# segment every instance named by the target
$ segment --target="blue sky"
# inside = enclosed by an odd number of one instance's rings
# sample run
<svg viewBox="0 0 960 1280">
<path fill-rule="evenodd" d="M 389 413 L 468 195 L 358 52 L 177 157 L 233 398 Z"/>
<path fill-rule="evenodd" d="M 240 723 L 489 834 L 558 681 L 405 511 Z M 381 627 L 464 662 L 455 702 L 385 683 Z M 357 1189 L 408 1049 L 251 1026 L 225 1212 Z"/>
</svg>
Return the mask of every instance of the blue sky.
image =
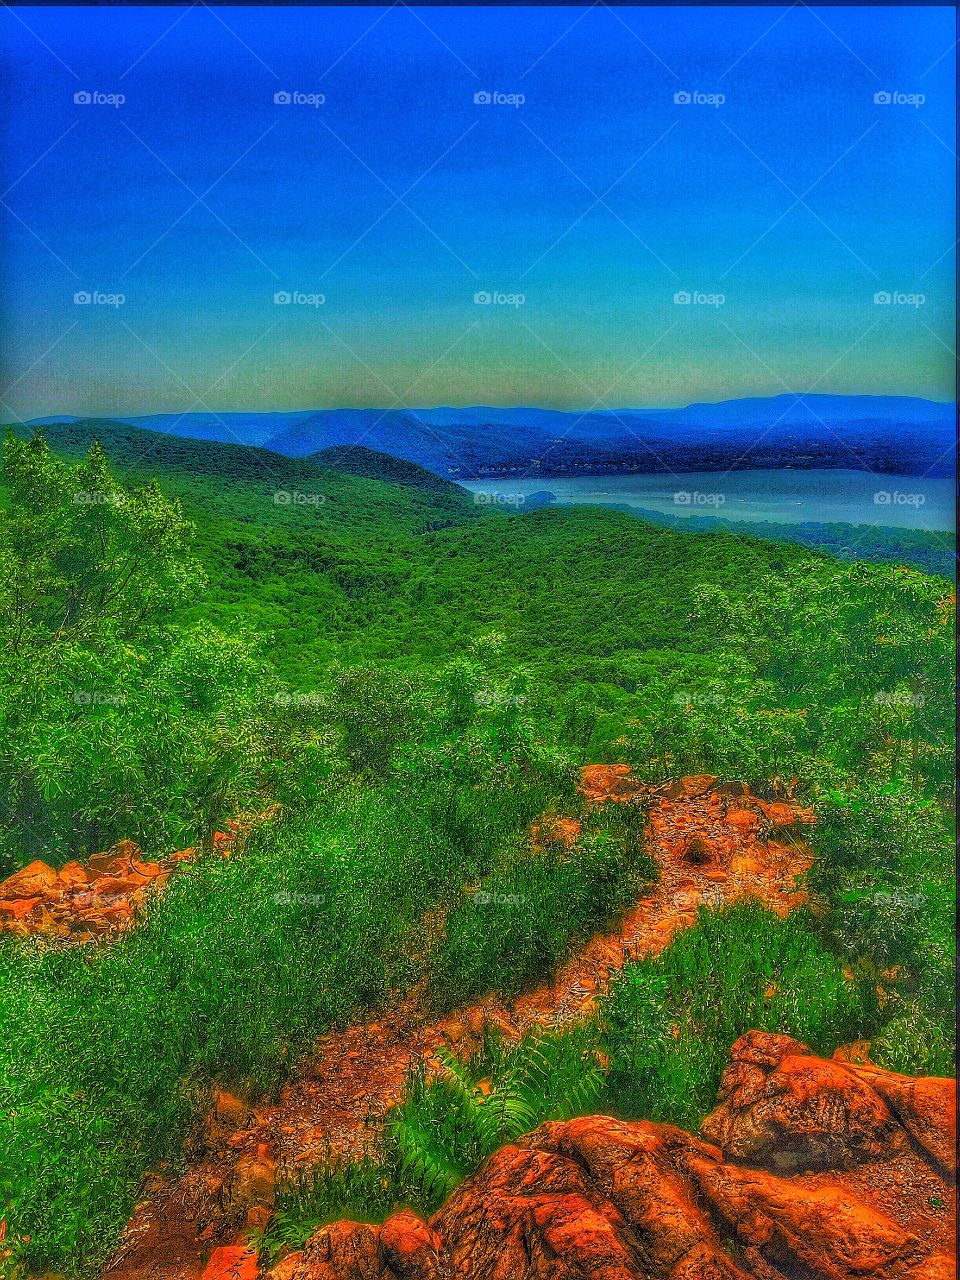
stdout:
<svg viewBox="0 0 960 1280">
<path fill-rule="evenodd" d="M 671 405 L 788 390 L 951 396 L 954 246 L 953 184 L 954 16 L 949 8 L 407 9 L 26 8 L 0 11 L 2 171 L 3 416 L 407 404 L 538 403 L 563 408 Z"/>
</svg>

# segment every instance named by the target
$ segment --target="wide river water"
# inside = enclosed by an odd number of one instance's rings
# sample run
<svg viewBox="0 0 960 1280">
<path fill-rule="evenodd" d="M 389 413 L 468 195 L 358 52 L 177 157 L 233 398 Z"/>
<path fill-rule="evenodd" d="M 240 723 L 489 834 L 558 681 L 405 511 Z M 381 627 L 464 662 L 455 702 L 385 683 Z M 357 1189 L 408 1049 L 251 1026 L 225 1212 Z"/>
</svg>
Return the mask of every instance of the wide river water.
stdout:
<svg viewBox="0 0 960 1280">
<path fill-rule="evenodd" d="M 522 509 L 530 494 L 550 492 L 563 504 L 624 505 L 677 516 L 711 516 L 734 521 L 793 523 L 812 521 L 934 530 L 954 530 L 954 488 L 952 480 L 886 475 L 847 469 L 773 469 L 713 473 L 652 474 L 516 480 L 502 478 L 462 482 L 472 493 L 490 495 L 491 505 Z"/>
</svg>

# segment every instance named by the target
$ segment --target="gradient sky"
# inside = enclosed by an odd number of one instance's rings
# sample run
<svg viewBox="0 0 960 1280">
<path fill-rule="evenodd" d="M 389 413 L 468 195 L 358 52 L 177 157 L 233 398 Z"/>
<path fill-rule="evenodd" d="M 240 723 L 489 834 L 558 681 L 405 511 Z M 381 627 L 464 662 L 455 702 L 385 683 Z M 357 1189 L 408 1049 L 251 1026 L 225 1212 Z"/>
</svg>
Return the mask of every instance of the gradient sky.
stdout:
<svg viewBox="0 0 960 1280">
<path fill-rule="evenodd" d="M 0 10 L 3 354 L 0 375 L 3 417 L 397 404 L 538 404 L 567 408 L 673 405 L 790 390 L 952 397 L 954 13 L 949 8 L 598 8 L 589 9 L 24 8 Z M 324 295 L 322 306 L 274 303 L 278 291 Z M 74 303 L 79 291 L 125 295 L 123 305 Z M 474 303 L 479 291 L 524 295 L 523 305 Z M 477 92 L 525 96 L 523 105 L 474 103 Z M 273 102 L 282 92 L 325 96 L 323 106 Z M 677 292 L 724 296 L 722 305 L 674 303 Z M 722 105 L 674 102 L 677 92 L 725 96 Z M 126 96 L 123 105 L 73 102 L 76 93 Z M 922 105 L 873 101 L 882 92 L 924 96 Z M 924 300 L 874 303 L 881 291 Z"/>
</svg>

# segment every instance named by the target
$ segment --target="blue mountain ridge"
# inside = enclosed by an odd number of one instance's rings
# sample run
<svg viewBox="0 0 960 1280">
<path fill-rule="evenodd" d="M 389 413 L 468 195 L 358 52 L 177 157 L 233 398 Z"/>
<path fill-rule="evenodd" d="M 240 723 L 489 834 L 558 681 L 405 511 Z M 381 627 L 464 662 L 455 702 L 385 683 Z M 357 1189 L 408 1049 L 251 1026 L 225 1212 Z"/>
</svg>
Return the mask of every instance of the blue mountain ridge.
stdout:
<svg viewBox="0 0 960 1280">
<path fill-rule="evenodd" d="M 783 395 L 689 405 L 683 408 L 568 411 L 528 406 L 485 406 L 417 408 L 343 408 L 273 412 L 215 412 L 108 415 L 113 421 L 193 439 L 262 446 L 290 457 L 304 457 L 331 447 L 360 445 L 412 462 L 443 476 L 464 479 L 491 476 L 542 476 L 774 467 L 843 467 L 898 474 L 950 476 L 955 465 L 955 406 L 908 396 Z M 32 420 L 36 424 L 84 420 L 59 415 Z"/>
</svg>

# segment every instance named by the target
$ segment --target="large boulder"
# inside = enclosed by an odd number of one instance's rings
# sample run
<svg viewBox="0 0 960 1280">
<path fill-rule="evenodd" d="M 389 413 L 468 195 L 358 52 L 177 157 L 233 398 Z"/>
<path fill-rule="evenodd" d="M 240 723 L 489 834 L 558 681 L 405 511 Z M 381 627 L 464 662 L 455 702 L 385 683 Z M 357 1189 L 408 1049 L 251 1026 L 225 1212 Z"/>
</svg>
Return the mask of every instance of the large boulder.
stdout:
<svg viewBox="0 0 960 1280">
<path fill-rule="evenodd" d="M 956 1080 L 933 1077 L 916 1078 L 885 1071 L 870 1064 L 850 1065 L 850 1071 L 884 1101 L 914 1143 L 926 1153 L 947 1177 L 955 1180 L 957 1169 L 957 1107 Z"/>
<path fill-rule="evenodd" d="M 317 1231 L 304 1249 L 273 1268 L 272 1280 L 954 1280 L 952 1197 L 940 1159 L 952 1134 L 943 1081 L 914 1080 L 843 1061 L 822 1059 L 791 1038 L 753 1031 L 734 1045 L 716 1109 L 704 1124 L 705 1140 L 668 1125 L 595 1116 L 547 1124 L 490 1157 L 427 1223 L 405 1211 L 379 1226 L 340 1222 Z"/>
<path fill-rule="evenodd" d="M 40 860 L 35 860 L 0 883 L 0 900 L 10 900 L 27 899 L 33 897 L 49 897 L 59 894 L 61 887 L 57 870 Z"/>
<path fill-rule="evenodd" d="M 842 1063 L 817 1057 L 808 1048 L 788 1037 L 753 1031 L 736 1042 L 721 1081 L 717 1108 L 703 1121 L 702 1132 L 730 1158 L 786 1172 L 851 1168 L 864 1162 L 908 1153 L 908 1137 L 880 1095 Z"/>
<path fill-rule="evenodd" d="M 341 1221 L 317 1231 L 303 1250 L 288 1257 L 270 1272 L 271 1280 L 446 1280 L 446 1274 L 440 1270 L 439 1256 L 440 1240 L 436 1234 L 410 1210 L 391 1215 L 381 1226 Z"/>
</svg>

